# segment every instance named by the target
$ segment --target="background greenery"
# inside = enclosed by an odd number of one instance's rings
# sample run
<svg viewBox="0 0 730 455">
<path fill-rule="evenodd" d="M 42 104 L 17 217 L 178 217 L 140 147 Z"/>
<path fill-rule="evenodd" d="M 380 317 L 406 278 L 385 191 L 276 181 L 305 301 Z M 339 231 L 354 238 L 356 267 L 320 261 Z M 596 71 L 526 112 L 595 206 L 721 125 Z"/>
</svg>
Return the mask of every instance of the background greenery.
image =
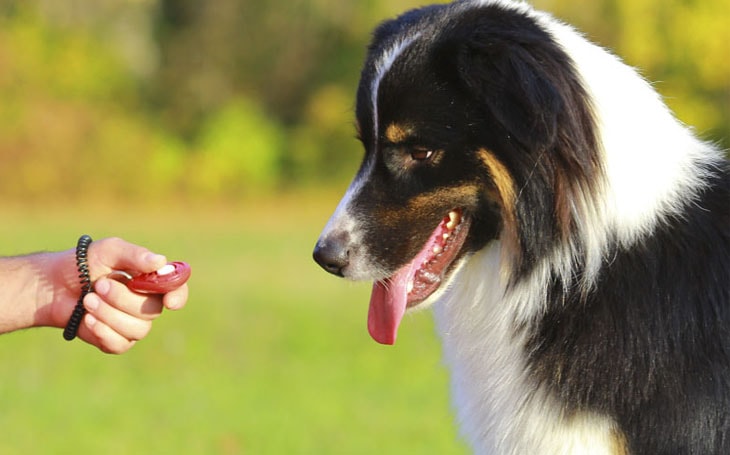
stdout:
<svg viewBox="0 0 730 455">
<path fill-rule="evenodd" d="M 0 250 L 11 254 L 39 249 L 66 249 L 82 231 L 99 238 L 116 234 L 165 252 L 169 258 L 189 261 L 193 267 L 189 304 L 180 312 L 168 312 L 155 322 L 152 334 L 123 356 L 106 356 L 80 342 L 65 343 L 59 330 L 31 330 L 4 335 L 0 343 L 0 429 L 0 454 L 54 453 L 151 454 L 347 454 L 464 453 L 449 413 L 446 374 L 440 365 L 438 344 L 427 311 L 407 317 L 396 347 L 377 346 L 366 333 L 366 316 L 369 285 L 344 285 L 320 271 L 310 259 L 311 246 L 335 199 L 316 197 L 309 202 L 285 198 L 234 207 L 194 210 L 201 215 L 193 220 L 185 210 L 120 209 L 6 210 L 4 215 L 13 222 L 0 224 Z M 282 223 L 281 210 L 291 217 Z"/>
<path fill-rule="evenodd" d="M 318 184 L 343 184 L 352 173 L 360 154 L 352 126 L 353 95 L 370 30 L 381 20 L 420 4 L 422 0 L 378 0 L 358 1 L 326 0 L 217 0 L 211 3 L 194 0 L 0 0 L 0 160 L 0 196 L 28 201 L 53 198 L 70 201 L 90 193 L 102 197 L 148 199 L 151 192 L 161 199 L 229 200 Z M 615 50 L 631 64 L 640 67 L 685 122 L 695 126 L 700 135 L 728 147 L 730 115 L 730 3 L 726 0 L 599 0 L 581 3 L 567 0 L 535 0 L 536 4 L 579 26 L 592 39 Z"/>
<path fill-rule="evenodd" d="M 215 0 L 0 0 L 0 214 L 0 252 L 4 255 L 71 247 L 81 233 L 121 236 L 193 265 L 189 306 L 158 320 L 151 335 L 123 357 L 104 356 L 79 343 L 66 344 L 57 330 L 34 330 L 2 336 L 0 354 L 4 366 L 0 379 L 0 453 L 392 453 L 464 453 L 449 410 L 446 375 L 428 311 L 407 318 L 395 348 L 385 348 L 372 342 L 364 329 L 369 286 L 344 283 L 319 271 L 310 258 L 312 244 L 356 167 L 361 153 L 352 128 L 353 95 L 370 30 L 382 19 L 421 4 L 421 0 Z M 652 80 L 682 121 L 695 126 L 700 136 L 730 147 L 730 3 L 726 0 L 537 0 L 533 3 L 580 27 L 591 39 L 615 50 Z"/>
</svg>

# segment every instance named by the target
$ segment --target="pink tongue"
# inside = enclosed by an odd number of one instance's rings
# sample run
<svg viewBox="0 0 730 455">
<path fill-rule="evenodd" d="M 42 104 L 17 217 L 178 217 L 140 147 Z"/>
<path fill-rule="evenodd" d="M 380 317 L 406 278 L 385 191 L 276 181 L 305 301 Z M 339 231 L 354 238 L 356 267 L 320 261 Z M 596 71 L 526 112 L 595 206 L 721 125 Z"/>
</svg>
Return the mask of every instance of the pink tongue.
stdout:
<svg viewBox="0 0 730 455">
<path fill-rule="evenodd" d="M 432 250 L 438 239 L 442 237 L 445 228 L 443 221 L 433 232 L 423 248 L 410 263 L 401 268 L 391 277 L 383 281 L 376 281 L 373 286 L 370 303 L 368 318 L 368 330 L 374 340 L 382 344 L 391 345 L 395 343 L 398 328 L 408 305 L 408 292 L 407 287 L 409 282 L 414 279 L 414 275 L 419 266 L 432 254 Z"/>
<path fill-rule="evenodd" d="M 373 284 L 368 317 L 368 329 L 372 338 L 379 343 L 390 345 L 395 343 L 398 327 L 406 310 L 407 302 L 407 284 L 409 277 L 409 266 L 398 272 L 392 277 L 386 281 L 377 281 Z"/>
<path fill-rule="evenodd" d="M 434 256 L 433 249 L 435 245 L 443 243 L 443 234 L 447 231 L 446 224 L 449 220 L 447 216 L 436 228 L 422 249 L 411 262 L 407 264 L 399 270 L 391 277 L 385 280 L 375 282 L 372 289 L 368 318 L 368 330 L 373 339 L 379 343 L 390 345 L 395 344 L 398 328 L 407 308 L 409 295 L 408 289 L 408 283 L 412 281 L 420 266 Z M 411 298 L 419 298 L 417 294 Z"/>
</svg>

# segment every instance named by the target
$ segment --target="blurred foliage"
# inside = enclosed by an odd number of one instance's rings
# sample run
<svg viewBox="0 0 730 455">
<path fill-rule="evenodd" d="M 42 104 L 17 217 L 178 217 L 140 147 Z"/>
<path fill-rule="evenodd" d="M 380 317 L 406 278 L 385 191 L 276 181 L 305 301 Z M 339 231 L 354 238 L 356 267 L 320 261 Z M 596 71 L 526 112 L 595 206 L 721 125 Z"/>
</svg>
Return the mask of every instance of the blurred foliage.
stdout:
<svg viewBox="0 0 730 455">
<path fill-rule="evenodd" d="M 535 3 L 569 22 L 577 25 L 591 39 L 611 49 L 651 81 L 680 120 L 693 127 L 702 138 L 720 143 L 724 147 L 730 147 L 730 0 L 603 0 L 578 4 L 569 0 L 540 0 Z"/>
<path fill-rule="evenodd" d="M 187 0 L 0 0 L 0 159 L 0 195 L 6 198 L 29 200 L 51 197 L 74 200 L 83 195 L 137 199 L 150 194 L 188 198 L 234 198 L 276 189 L 345 182 L 352 175 L 361 152 L 353 138 L 352 115 L 355 88 L 370 31 L 379 21 L 422 3 L 417 0 L 371 0 L 355 2 L 336 0 L 217 0 L 213 3 Z M 730 3 L 726 0 L 605 0 L 578 3 L 567 0 L 535 0 L 536 6 L 554 13 L 584 31 L 590 38 L 615 51 L 652 81 L 682 121 L 695 126 L 701 136 L 727 147 L 730 134 Z"/>
</svg>

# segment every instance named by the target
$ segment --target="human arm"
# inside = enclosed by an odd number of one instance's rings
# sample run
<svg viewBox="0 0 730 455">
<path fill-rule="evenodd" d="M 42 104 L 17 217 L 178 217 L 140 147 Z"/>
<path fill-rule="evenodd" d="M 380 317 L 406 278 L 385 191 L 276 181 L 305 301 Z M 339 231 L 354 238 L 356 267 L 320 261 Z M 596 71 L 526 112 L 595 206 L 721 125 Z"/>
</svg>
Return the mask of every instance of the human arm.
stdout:
<svg viewBox="0 0 730 455">
<path fill-rule="evenodd" d="M 128 270 L 142 273 L 155 271 L 167 263 L 165 257 L 151 252 L 145 248 L 117 238 L 108 238 L 91 243 L 88 254 L 89 268 L 94 290 L 83 300 L 87 313 L 78 331 L 78 337 L 107 353 L 123 353 L 148 334 L 153 320 L 161 314 L 163 308 L 178 309 L 184 306 L 187 300 L 188 290 L 187 284 L 164 295 L 142 295 L 132 292 L 123 284 L 104 277 L 113 270 Z M 0 291 L 0 333 L 39 326 L 64 327 L 81 292 L 75 260 L 75 251 L 71 249 L 61 252 L 41 253 L 9 258 L 0 258 L 0 277 L 3 281 Z"/>
</svg>

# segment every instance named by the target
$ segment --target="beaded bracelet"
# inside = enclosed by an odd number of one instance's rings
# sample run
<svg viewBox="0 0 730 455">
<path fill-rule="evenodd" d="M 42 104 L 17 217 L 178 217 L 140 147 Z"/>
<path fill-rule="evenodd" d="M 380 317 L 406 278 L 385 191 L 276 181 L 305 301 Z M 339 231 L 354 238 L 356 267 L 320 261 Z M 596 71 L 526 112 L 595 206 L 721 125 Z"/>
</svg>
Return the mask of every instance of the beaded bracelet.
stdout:
<svg viewBox="0 0 730 455">
<path fill-rule="evenodd" d="M 91 290 L 91 283 L 88 265 L 88 249 L 93 239 L 88 235 L 82 235 L 78 241 L 76 249 L 76 262 L 80 280 L 81 288 L 80 296 L 63 333 L 64 340 L 71 341 L 76 337 L 81 321 L 85 313 L 85 309 L 83 305 L 83 299 Z"/>
</svg>

